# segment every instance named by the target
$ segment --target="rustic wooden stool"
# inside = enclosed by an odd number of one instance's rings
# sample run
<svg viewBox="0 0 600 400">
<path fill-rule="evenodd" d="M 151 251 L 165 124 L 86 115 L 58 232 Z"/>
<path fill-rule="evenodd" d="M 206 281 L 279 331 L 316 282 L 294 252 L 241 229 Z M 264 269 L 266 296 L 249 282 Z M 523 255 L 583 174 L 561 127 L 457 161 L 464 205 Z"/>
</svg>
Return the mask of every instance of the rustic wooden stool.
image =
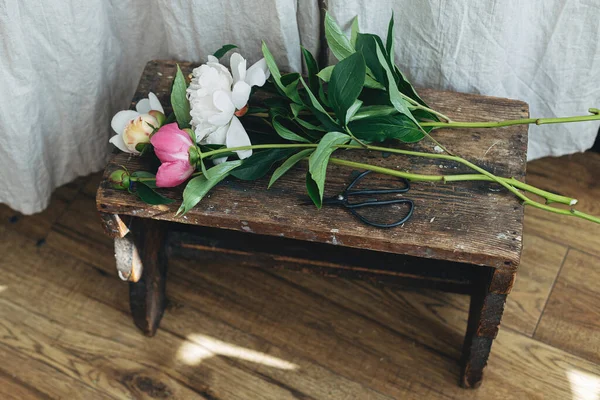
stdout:
<svg viewBox="0 0 600 400">
<path fill-rule="evenodd" d="M 402 226 L 391 229 L 379 229 L 363 225 L 342 208 L 332 207 L 318 211 L 312 206 L 300 205 L 307 200 L 304 187 L 305 166 L 295 168 L 267 191 L 267 179 L 251 182 L 232 179 L 223 182 L 184 217 L 175 217 L 179 202 L 166 206 L 148 206 L 130 194 L 112 188 L 105 178 L 114 170 L 125 166 L 131 171 L 156 169 L 152 159 L 120 153 L 109 162 L 97 194 L 97 206 L 107 232 L 114 237 L 118 272 L 122 278 L 129 280 L 131 310 L 135 324 L 148 336 L 154 335 L 164 310 L 167 248 L 190 257 L 199 252 L 218 251 L 229 257 L 246 257 L 266 265 L 388 284 L 415 285 L 472 295 L 463 352 L 461 385 L 474 388 L 480 384 L 492 343 L 498 331 L 507 295 L 514 282 L 522 247 L 523 208 L 515 197 L 495 184 L 487 182 L 431 183 L 415 183 L 406 195 L 416 203 L 413 218 Z M 452 151 L 502 176 L 524 179 L 527 144 L 527 126 L 515 126 L 506 128 L 438 131 L 434 135 Z M 433 107 L 458 120 L 469 121 L 478 118 L 488 120 L 528 118 L 528 104 L 518 101 L 458 93 L 421 90 L 421 94 Z M 392 168 L 427 174 L 473 173 L 464 167 L 443 161 L 355 151 L 340 154 L 336 157 L 365 161 Z M 164 105 L 168 104 L 170 86 L 177 66 L 171 61 L 151 61 L 146 67 L 131 106 L 152 91 L 158 95 Z M 338 193 L 351 181 L 351 169 L 331 165 L 328 170 L 326 197 Z M 372 174 L 380 185 L 398 185 L 394 178 Z M 416 146 L 418 150 L 432 152 L 434 145 L 426 139 Z M 164 190 L 166 196 L 181 200 L 181 190 Z M 187 75 L 193 67 L 188 63 L 180 63 L 182 69 Z"/>
</svg>

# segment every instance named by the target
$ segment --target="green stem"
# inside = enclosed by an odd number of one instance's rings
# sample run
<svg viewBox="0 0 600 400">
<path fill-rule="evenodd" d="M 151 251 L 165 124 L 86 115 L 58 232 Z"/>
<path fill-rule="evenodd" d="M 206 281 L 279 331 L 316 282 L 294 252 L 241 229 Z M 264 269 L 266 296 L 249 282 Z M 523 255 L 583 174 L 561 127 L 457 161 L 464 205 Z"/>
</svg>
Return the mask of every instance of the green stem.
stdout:
<svg viewBox="0 0 600 400">
<path fill-rule="evenodd" d="M 510 126 L 528 124 L 534 124 L 539 125 L 575 122 L 594 121 L 600 120 L 600 114 L 595 114 L 591 115 L 556 118 L 541 118 L 537 119 L 533 118 L 513 120 L 478 122 L 425 122 L 419 123 L 423 127 L 448 128 L 492 128 Z"/>
<path fill-rule="evenodd" d="M 505 178 L 501 177 L 499 178 L 516 188 L 538 195 L 546 200 L 546 204 L 557 203 L 563 204 L 571 206 L 575 205 L 578 201 L 572 198 L 555 194 L 532 186 L 513 178 Z M 448 175 L 444 177 L 444 182 L 465 181 L 493 181 L 487 176 L 479 174 L 466 174 L 462 175 Z"/>
<path fill-rule="evenodd" d="M 211 156 L 215 155 L 243 150 L 269 149 L 294 148 L 316 148 L 318 144 L 265 144 L 263 145 L 255 145 L 245 146 L 230 148 L 224 148 L 201 153 L 200 157 L 203 159 Z M 357 146 L 353 147 L 361 149 L 363 147 Z"/>
<path fill-rule="evenodd" d="M 425 175 L 408 173 L 362 163 L 339 159 L 333 157 L 329 159 L 331 163 L 355 168 L 369 170 L 380 173 L 403 178 L 413 181 L 441 181 L 445 182 L 456 181 L 490 180 L 497 181 L 486 176 L 464 174 L 466 175 L 451 175 L 447 176 L 441 175 Z M 524 200 L 523 205 L 528 205 L 550 212 L 563 215 L 575 216 L 584 219 L 600 224 L 600 218 L 572 209 L 569 210 L 556 208 L 534 201 L 523 196 L 527 200 Z M 499 180 L 506 182 L 506 181 L 517 182 L 524 188 L 536 189 L 533 192 L 537 194 L 549 193 L 522 183 L 512 178 L 499 178 Z M 563 196 L 553 195 L 557 199 Z M 564 198 L 569 200 L 573 201 L 572 199 Z"/>
<path fill-rule="evenodd" d="M 576 204 L 577 200 L 567 197 L 554 194 L 531 186 L 512 178 L 498 178 L 484 170 L 488 174 L 476 175 L 464 175 L 466 178 L 455 178 L 455 174 L 446 176 L 446 181 L 473 180 L 478 180 L 493 181 L 501 184 L 498 180 L 502 181 L 505 185 L 512 186 L 538 195 L 544 198 L 550 203 L 560 203 L 570 205 Z M 267 144 L 263 145 L 255 145 L 220 149 L 202 153 L 201 156 L 203 158 L 224 153 L 242 150 L 269 149 L 278 148 L 316 148 L 318 144 Z M 442 154 L 425 153 L 405 150 L 367 145 L 366 149 L 370 150 L 424 157 L 428 158 L 443 159 L 450 160 L 463 163 L 463 161 L 480 170 L 482 169 L 459 157 Z M 364 149 L 363 147 L 354 145 L 341 145 L 337 148 L 350 149 Z M 433 179 L 434 180 L 442 181 L 442 178 Z M 432 179 L 426 179 L 431 181 Z"/>
<path fill-rule="evenodd" d="M 549 206 L 530 199 L 517 189 L 521 189 L 544 197 L 549 203 L 553 202 L 574 205 L 577 201 L 574 199 L 549 193 L 518 181 L 512 178 L 501 178 L 494 175 L 482 168 L 460 157 L 443 154 L 425 153 L 406 150 L 367 145 L 366 149 L 376 151 L 422 157 L 436 159 L 443 159 L 460 163 L 478 172 L 485 177 L 472 179 L 470 180 L 488 180 L 498 183 L 523 201 L 523 205 L 528 205 L 554 213 L 574 216 L 595 222 L 600 223 L 600 218 L 595 217 L 575 210 L 565 210 Z M 234 151 L 260 149 L 287 148 L 316 148 L 318 144 L 267 144 L 263 145 L 246 146 L 214 150 L 202 154 L 202 158 L 214 155 Z M 367 164 L 355 163 L 356 166 L 391 175 L 400 176 L 397 171 L 381 167 L 378 167 Z M 418 180 L 427 180 L 431 181 L 440 180 L 448 182 L 462 180 L 459 178 L 451 178 L 451 176 L 441 177 L 443 179 L 427 177 L 425 175 L 409 174 Z M 338 145 L 337 149 L 364 149 L 363 147 L 354 145 Z M 347 163 L 353 163 L 353 162 L 342 160 Z M 474 178 L 471 174 L 470 178 Z M 465 176 L 464 180 L 468 180 Z"/>
<path fill-rule="evenodd" d="M 402 178 L 415 182 L 425 181 L 426 182 L 442 182 L 446 183 L 450 182 L 467 181 L 481 181 L 494 182 L 496 181 L 487 176 L 479 174 L 438 175 L 429 175 L 417 174 L 394 170 L 383 167 L 374 166 L 367 164 L 334 158 L 332 157 L 329 161 L 335 164 L 343 165 L 356 168 L 367 169 L 372 171 Z M 535 194 L 546 199 L 547 204 L 554 203 L 559 203 L 569 205 L 577 204 L 577 200 L 567 197 L 554 194 L 537 188 L 519 181 L 513 178 L 509 178 L 497 177 L 501 180 L 512 186 Z"/>
</svg>

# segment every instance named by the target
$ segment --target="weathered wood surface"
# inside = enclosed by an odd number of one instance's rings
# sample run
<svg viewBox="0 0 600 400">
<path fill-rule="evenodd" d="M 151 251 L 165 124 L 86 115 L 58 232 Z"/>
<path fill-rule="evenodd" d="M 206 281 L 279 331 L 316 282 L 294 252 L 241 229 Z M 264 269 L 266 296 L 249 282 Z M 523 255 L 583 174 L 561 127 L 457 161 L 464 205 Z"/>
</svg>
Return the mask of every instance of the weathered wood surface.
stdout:
<svg viewBox="0 0 600 400">
<path fill-rule="evenodd" d="M 131 238 L 128 244 L 120 248 L 115 245 L 117 264 L 131 264 L 131 273 L 124 276 L 128 278 L 133 275 L 129 285 L 130 310 L 135 324 L 146 336 L 154 336 L 161 320 L 166 306 L 166 288 L 167 258 L 165 242 L 167 233 L 163 222 L 136 218 L 132 221 L 131 232 Z"/>
<path fill-rule="evenodd" d="M 494 343 L 483 385 L 477 391 L 467 391 L 456 386 L 461 341 L 464 334 L 469 300 L 466 296 L 430 291 L 376 287 L 366 282 L 337 279 L 257 267 L 244 269 L 238 265 L 252 261 L 243 255 L 236 261 L 222 262 L 213 252 L 192 262 L 174 258 L 169 270 L 169 310 L 155 339 L 144 338 L 130 322 L 126 290 L 114 272 L 111 238 L 105 237 L 96 214 L 94 198 L 82 192 L 53 226 L 47 245 L 36 247 L 36 236 L 26 236 L 21 226 L 0 224 L 0 268 L 2 272 L 0 299 L 0 399 L 101 399 L 105 398 L 218 399 L 419 399 L 562 399 L 583 398 L 600 378 L 600 365 L 573 354 L 579 345 L 581 351 L 595 338 L 591 329 L 586 341 L 570 340 L 576 332 L 569 327 L 572 309 L 554 313 L 548 325 L 563 339 L 548 345 L 510 329 L 502 329 Z M 585 290 L 579 290 L 577 303 L 592 307 L 597 301 Z M 105 240 L 103 251 L 111 257 L 103 257 L 98 247 L 91 247 L 97 238 Z M 530 265 L 535 253 L 524 252 L 523 265 Z M 552 242 L 542 241 L 540 251 L 552 251 Z M 596 264 L 583 263 L 579 266 L 593 272 Z M 277 366 L 297 366 L 292 371 Z M 505 312 L 519 312 L 517 306 Z M 516 285 L 526 282 L 520 276 Z M 517 293 L 509 295 L 509 304 Z M 559 349 L 570 344 L 568 351 Z"/>
<path fill-rule="evenodd" d="M 171 231 L 169 237 L 170 255 L 192 259 L 208 257 L 208 253 L 215 253 L 212 257 L 217 256 L 224 261 L 228 260 L 241 266 L 254 267 L 258 265 L 278 269 L 289 269 L 302 272 L 308 272 L 327 277 L 337 277 L 361 280 L 375 284 L 396 285 L 436 289 L 469 295 L 473 290 L 474 276 L 479 267 L 473 265 L 413 257 L 349 248 L 345 248 L 319 243 L 303 242 L 282 238 L 259 235 L 250 235 L 240 232 L 225 231 L 211 228 L 196 228 L 192 230 Z"/>
<path fill-rule="evenodd" d="M 219 185 L 195 208 L 183 217 L 174 217 L 179 204 L 150 207 L 125 192 L 112 189 L 103 181 L 96 197 L 100 212 L 159 219 L 183 223 L 215 227 L 367 249 L 513 269 L 519 264 L 521 249 L 523 209 L 514 197 L 496 185 L 484 182 L 444 184 L 416 183 L 406 197 L 414 200 L 416 208 L 413 218 L 402 227 L 385 230 L 365 226 L 341 208 L 328 207 L 318 211 L 312 206 L 299 205 L 307 199 L 304 186 L 305 164 L 291 171 L 268 191 L 266 178 L 252 183 L 231 179 Z M 486 129 L 436 131 L 434 136 L 454 152 L 499 175 L 524 179 L 527 141 L 527 127 L 515 126 L 499 129 Z M 458 120 L 494 120 L 520 118 L 528 116 L 528 106 L 520 101 L 422 89 L 421 94 L 433 107 Z M 386 158 L 375 152 L 338 152 L 336 156 L 419 173 L 432 174 L 471 173 L 467 168 L 447 162 L 410 157 L 391 156 Z M 133 103 L 153 91 L 167 105 L 175 62 L 158 61 L 148 63 Z M 333 165 L 328 168 L 326 196 L 339 192 L 348 184 L 352 170 Z M 119 154 L 107 166 L 106 175 L 124 164 L 129 170 L 153 170 L 147 159 Z M 411 149 L 433 152 L 434 143 L 425 140 Z M 377 185 L 395 185 L 394 180 L 384 176 L 376 176 Z M 181 189 L 162 191 L 169 197 L 181 200 Z M 190 73 L 192 65 L 181 62 L 182 71 Z"/>
<path fill-rule="evenodd" d="M 571 249 L 568 253 L 536 331 L 534 337 L 538 340 L 560 348 L 596 363 L 600 363 L 600 309 L 598 305 L 600 301 L 600 257 Z"/>
</svg>

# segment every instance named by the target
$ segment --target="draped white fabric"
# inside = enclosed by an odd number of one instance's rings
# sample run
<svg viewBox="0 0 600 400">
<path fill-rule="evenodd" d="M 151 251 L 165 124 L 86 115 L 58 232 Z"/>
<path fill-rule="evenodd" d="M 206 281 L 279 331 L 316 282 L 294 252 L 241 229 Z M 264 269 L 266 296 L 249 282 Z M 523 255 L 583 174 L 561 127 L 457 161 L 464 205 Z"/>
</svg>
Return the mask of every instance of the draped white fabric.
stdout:
<svg viewBox="0 0 600 400">
<path fill-rule="evenodd" d="M 153 58 L 201 61 L 223 44 L 236 43 L 251 63 L 260 58 L 260 40 L 266 40 L 282 69 L 301 70 L 300 43 L 317 54 L 319 35 L 319 0 L 262 0 L 225 2 L 202 0 L 85 0 L 0 0 L 0 201 L 28 215 L 45 208 L 53 189 L 77 177 L 103 168 L 109 155 L 110 119 L 115 112 L 128 106 L 145 63 Z M 587 106 L 600 106 L 600 28 L 597 20 L 600 13 L 600 2 L 596 0 L 533 0 L 526 2 L 514 0 L 477 0 L 463 1 L 423 0 L 418 2 L 407 0 L 328 0 L 328 7 L 344 28 L 349 29 L 351 18 L 358 13 L 362 30 L 384 35 L 391 10 L 396 14 L 396 58 L 402 68 L 418 85 L 523 99 L 530 103 L 533 116 L 585 113 Z M 548 126 L 531 129 L 530 158 L 576 152 L 591 147 L 598 128 L 597 122 L 568 126 Z"/>
<path fill-rule="evenodd" d="M 391 9 L 395 14 L 395 55 L 399 66 L 415 84 L 428 87 L 518 99 L 529 102 L 531 117 L 545 117 L 586 115 L 589 107 L 600 108 L 600 0 L 468 0 L 458 1 L 436 0 L 379 0 L 375 1 L 353 0 L 329 0 L 329 11 L 349 34 L 352 18 L 359 14 L 361 31 L 377 33 L 385 38 Z M 549 155 L 556 156 L 584 151 L 592 147 L 600 125 L 597 121 L 565 125 L 530 126 L 528 158 L 534 159 Z"/>
</svg>

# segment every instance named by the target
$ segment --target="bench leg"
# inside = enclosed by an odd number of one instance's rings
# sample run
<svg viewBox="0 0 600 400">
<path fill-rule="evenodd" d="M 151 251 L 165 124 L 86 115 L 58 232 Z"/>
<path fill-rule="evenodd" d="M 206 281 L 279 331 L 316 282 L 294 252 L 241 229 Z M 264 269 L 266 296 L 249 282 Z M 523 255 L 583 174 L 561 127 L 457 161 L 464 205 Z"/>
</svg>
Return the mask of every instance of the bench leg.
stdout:
<svg viewBox="0 0 600 400">
<path fill-rule="evenodd" d="M 500 273 L 494 268 L 481 267 L 480 275 L 476 280 L 471 298 L 467 330 L 465 338 L 461 363 L 462 367 L 460 385 L 465 388 L 476 388 L 480 386 L 483 378 L 483 370 L 486 365 L 493 341 L 497 335 L 508 291 L 510 287 L 502 289 L 502 286 L 511 285 L 514 280 L 514 275 L 506 281 L 506 274 Z"/>
<path fill-rule="evenodd" d="M 125 280 L 129 280 L 129 287 L 130 307 L 135 325 L 147 336 L 153 336 L 157 330 L 165 308 L 166 299 L 165 295 L 167 259 L 165 246 L 166 232 L 166 226 L 157 221 L 148 219 L 134 218 L 129 227 L 130 233 L 122 239 L 115 239 L 115 253 L 117 261 L 117 267 L 120 277 Z"/>
</svg>

